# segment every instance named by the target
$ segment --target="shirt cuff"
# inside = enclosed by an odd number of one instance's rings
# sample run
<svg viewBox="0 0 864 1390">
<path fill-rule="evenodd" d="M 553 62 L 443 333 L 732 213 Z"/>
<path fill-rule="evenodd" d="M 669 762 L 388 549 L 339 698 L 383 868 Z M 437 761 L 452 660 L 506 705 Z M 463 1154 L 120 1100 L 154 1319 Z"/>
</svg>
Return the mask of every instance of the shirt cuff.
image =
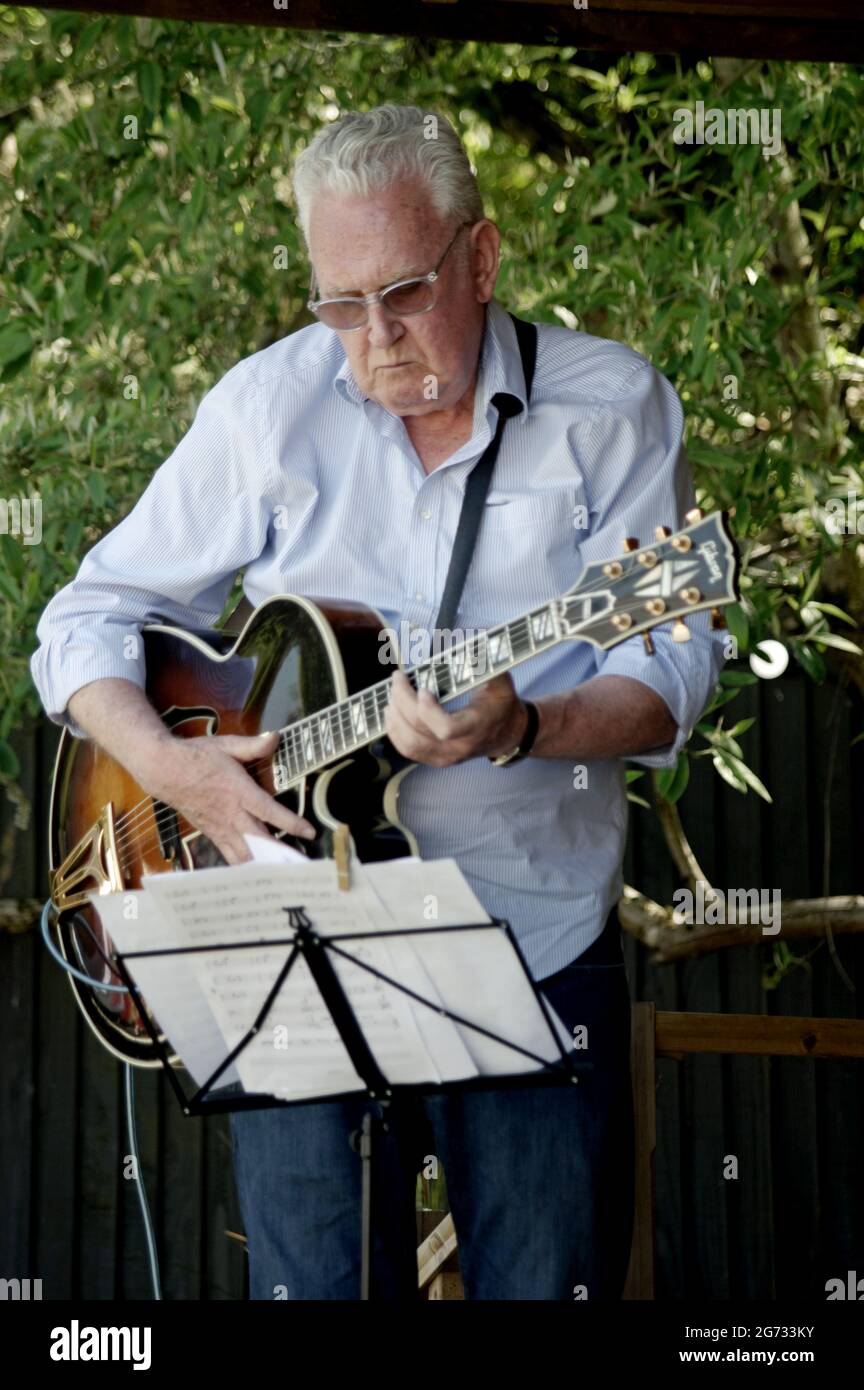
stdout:
<svg viewBox="0 0 864 1390">
<path fill-rule="evenodd" d="M 661 747 L 623 756 L 626 760 L 648 767 L 664 768 L 674 766 L 717 681 L 723 663 L 722 644 L 714 633 L 694 634 L 690 644 L 673 644 L 670 637 L 654 632 L 655 652 L 650 655 L 645 651 L 640 636 L 620 645 L 607 654 L 596 674 L 623 676 L 638 681 L 652 690 L 663 699 L 676 723 L 677 731 L 673 741 Z"/>
<path fill-rule="evenodd" d="M 143 637 L 132 623 L 123 627 L 103 626 L 96 628 L 77 627 L 74 632 L 52 640 L 38 649 L 31 658 L 31 674 L 48 717 L 55 723 L 67 729 L 75 738 L 88 738 L 88 734 L 75 723 L 68 711 L 68 700 L 82 687 L 98 679 L 115 678 L 128 680 L 144 689 L 146 680 Z"/>
</svg>

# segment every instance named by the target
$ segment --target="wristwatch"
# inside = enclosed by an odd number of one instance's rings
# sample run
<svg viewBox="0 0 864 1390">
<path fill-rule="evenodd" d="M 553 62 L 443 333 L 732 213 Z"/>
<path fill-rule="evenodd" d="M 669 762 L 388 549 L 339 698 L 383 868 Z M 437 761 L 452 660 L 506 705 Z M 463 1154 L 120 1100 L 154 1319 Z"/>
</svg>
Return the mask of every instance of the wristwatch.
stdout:
<svg viewBox="0 0 864 1390">
<path fill-rule="evenodd" d="M 536 706 L 533 702 L 526 700 L 522 702 L 525 706 L 528 716 L 527 726 L 519 744 L 510 751 L 493 758 L 489 759 L 492 764 L 499 767 L 508 766 L 520 761 L 528 756 L 535 741 L 539 726 L 539 713 Z"/>
</svg>

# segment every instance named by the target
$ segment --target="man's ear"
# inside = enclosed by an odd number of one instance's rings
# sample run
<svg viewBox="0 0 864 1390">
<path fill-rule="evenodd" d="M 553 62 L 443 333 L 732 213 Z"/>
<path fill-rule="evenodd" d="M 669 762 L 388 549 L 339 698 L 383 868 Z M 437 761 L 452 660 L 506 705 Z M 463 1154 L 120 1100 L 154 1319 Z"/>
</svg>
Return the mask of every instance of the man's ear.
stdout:
<svg viewBox="0 0 864 1390">
<path fill-rule="evenodd" d="M 489 302 L 493 296 L 498 273 L 500 252 L 500 234 L 496 225 L 490 220 L 484 218 L 472 227 L 470 233 L 471 259 L 471 272 L 477 301 L 481 303 Z"/>
</svg>

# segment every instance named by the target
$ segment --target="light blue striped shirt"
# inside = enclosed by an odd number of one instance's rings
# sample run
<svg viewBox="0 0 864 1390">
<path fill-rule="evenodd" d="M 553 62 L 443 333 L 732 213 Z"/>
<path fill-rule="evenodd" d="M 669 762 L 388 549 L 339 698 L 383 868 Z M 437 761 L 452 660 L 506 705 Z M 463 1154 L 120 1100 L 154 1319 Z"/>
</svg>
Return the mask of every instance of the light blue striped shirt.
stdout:
<svg viewBox="0 0 864 1390">
<path fill-rule="evenodd" d="M 401 421 L 359 391 L 335 333 L 316 323 L 239 362 L 206 394 L 189 429 L 124 521 L 88 552 L 75 579 L 48 604 L 37 629 L 41 645 L 32 658 L 32 675 L 49 716 L 79 734 L 65 709 L 71 694 L 96 678 L 120 677 L 144 683 L 143 655 L 129 657 L 128 635 L 156 613 L 177 625 L 210 625 L 218 617 L 238 569 L 253 605 L 278 592 L 358 600 L 377 608 L 394 629 L 432 629 L 443 588 L 467 477 L 492 435 L 497 413 L 490 398 L 501 390 L 525 400 L 524 380 L 512 321 L 494 300 L 487 311 L 471 439 L 427 476 Z M 480 630 L 514 617 L 569 590 L 588 561 L 618 556 L 624 536 L 651 540 L 658 523 L 676 528 L 695 499 L 682 444 L 683 413 L 673 386 L 639 354 L 615 342 L 541 323 L 531 409 L 507 423 L 460 609 L 460 627 Z M 453 856 L 489 913 L 510 921 L 536 979 L 566 966 L 595 940 L 619 894 L 627 817 L 623 760 L 532 759 L 501 769 L 478 757 L 452 768 L 417 767 L 402 783 L 398 814 L 415 835 L 423 858 Z M 724 658 L 721 643 L 702 611 L 691 616 L 692 642 L 673 644 L 667 628 L 654 632 L 656 654 L 648 656 L 638 636 L 605 653 L 586 643 L 565 642 L 513 670 L 519 694 L 532 698 L 568 691 L 599 672 L 635 678 L 662 695 L 679 726 L 674 745 L 632 759 L 647 766 L 671 766 L 714 687 Z M 451 711 L 465 704 L 465 695 L 447 703 Z"/>
</svg>

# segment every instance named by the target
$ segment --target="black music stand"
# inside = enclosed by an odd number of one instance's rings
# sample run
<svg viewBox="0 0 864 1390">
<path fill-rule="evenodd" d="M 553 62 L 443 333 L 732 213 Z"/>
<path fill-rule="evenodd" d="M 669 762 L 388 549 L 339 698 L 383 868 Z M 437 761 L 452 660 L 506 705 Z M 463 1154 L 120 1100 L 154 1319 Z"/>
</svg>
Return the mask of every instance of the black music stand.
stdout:
<svg viewBox="0 0 864 1390">
<path fill-rule="evenodd" d="M 291 1100 L 260 1093 L 211 1094 L 215 1084 L 261 1029 L 295 961 L 303 957 L 370 1100 L 378 1102 L 386 1110 L 397 1096 L 427 1093 L 576 1085 L 580 1073 L 592 1070 L 590 1062 L 576 1062 L 564 1049 L 552 1023 L 549 1007 L 529 970 L 509 923 L 502 919 L 488 922 L 319 935 L 302 906 L 285 907 L 294 936 L 271 939 L 112 953 L 110 960 L 134 996 L 142 1019 L 185 1116 L 300 1105 L 357 1098 L 359 1090 Z M 290 950 L 250 1028 L 193 1096 L 187 1096 L 177 1076 L 163 1038 L 157 1032 L 140 992 L 125 964 L 139 958 L 289 946 Z M 561 1055 L 554 1063 L 509 1040 L 434 1003 L 342 948 L 338 942 L 401 937 L 416 940 L 419 936 L 464 931 L 497 931 L 506 933 Z M 331 961 L 333 955 L 344 957 L 423 1006 L 538 1063 L 540 1069 L 526 1073 L 485 1075 L 447 1082 L 391 1083 L 381 1070 Z M 361 1129 L 348 1136 L 362 1163 L 361 1238 L 361 1301 L 372 1298 L 372 1163 L 377 1132 L 386 1130 L 386 1116 L 377 1117 L 370 1108 L 364 1116 Z"/>
</svg>

